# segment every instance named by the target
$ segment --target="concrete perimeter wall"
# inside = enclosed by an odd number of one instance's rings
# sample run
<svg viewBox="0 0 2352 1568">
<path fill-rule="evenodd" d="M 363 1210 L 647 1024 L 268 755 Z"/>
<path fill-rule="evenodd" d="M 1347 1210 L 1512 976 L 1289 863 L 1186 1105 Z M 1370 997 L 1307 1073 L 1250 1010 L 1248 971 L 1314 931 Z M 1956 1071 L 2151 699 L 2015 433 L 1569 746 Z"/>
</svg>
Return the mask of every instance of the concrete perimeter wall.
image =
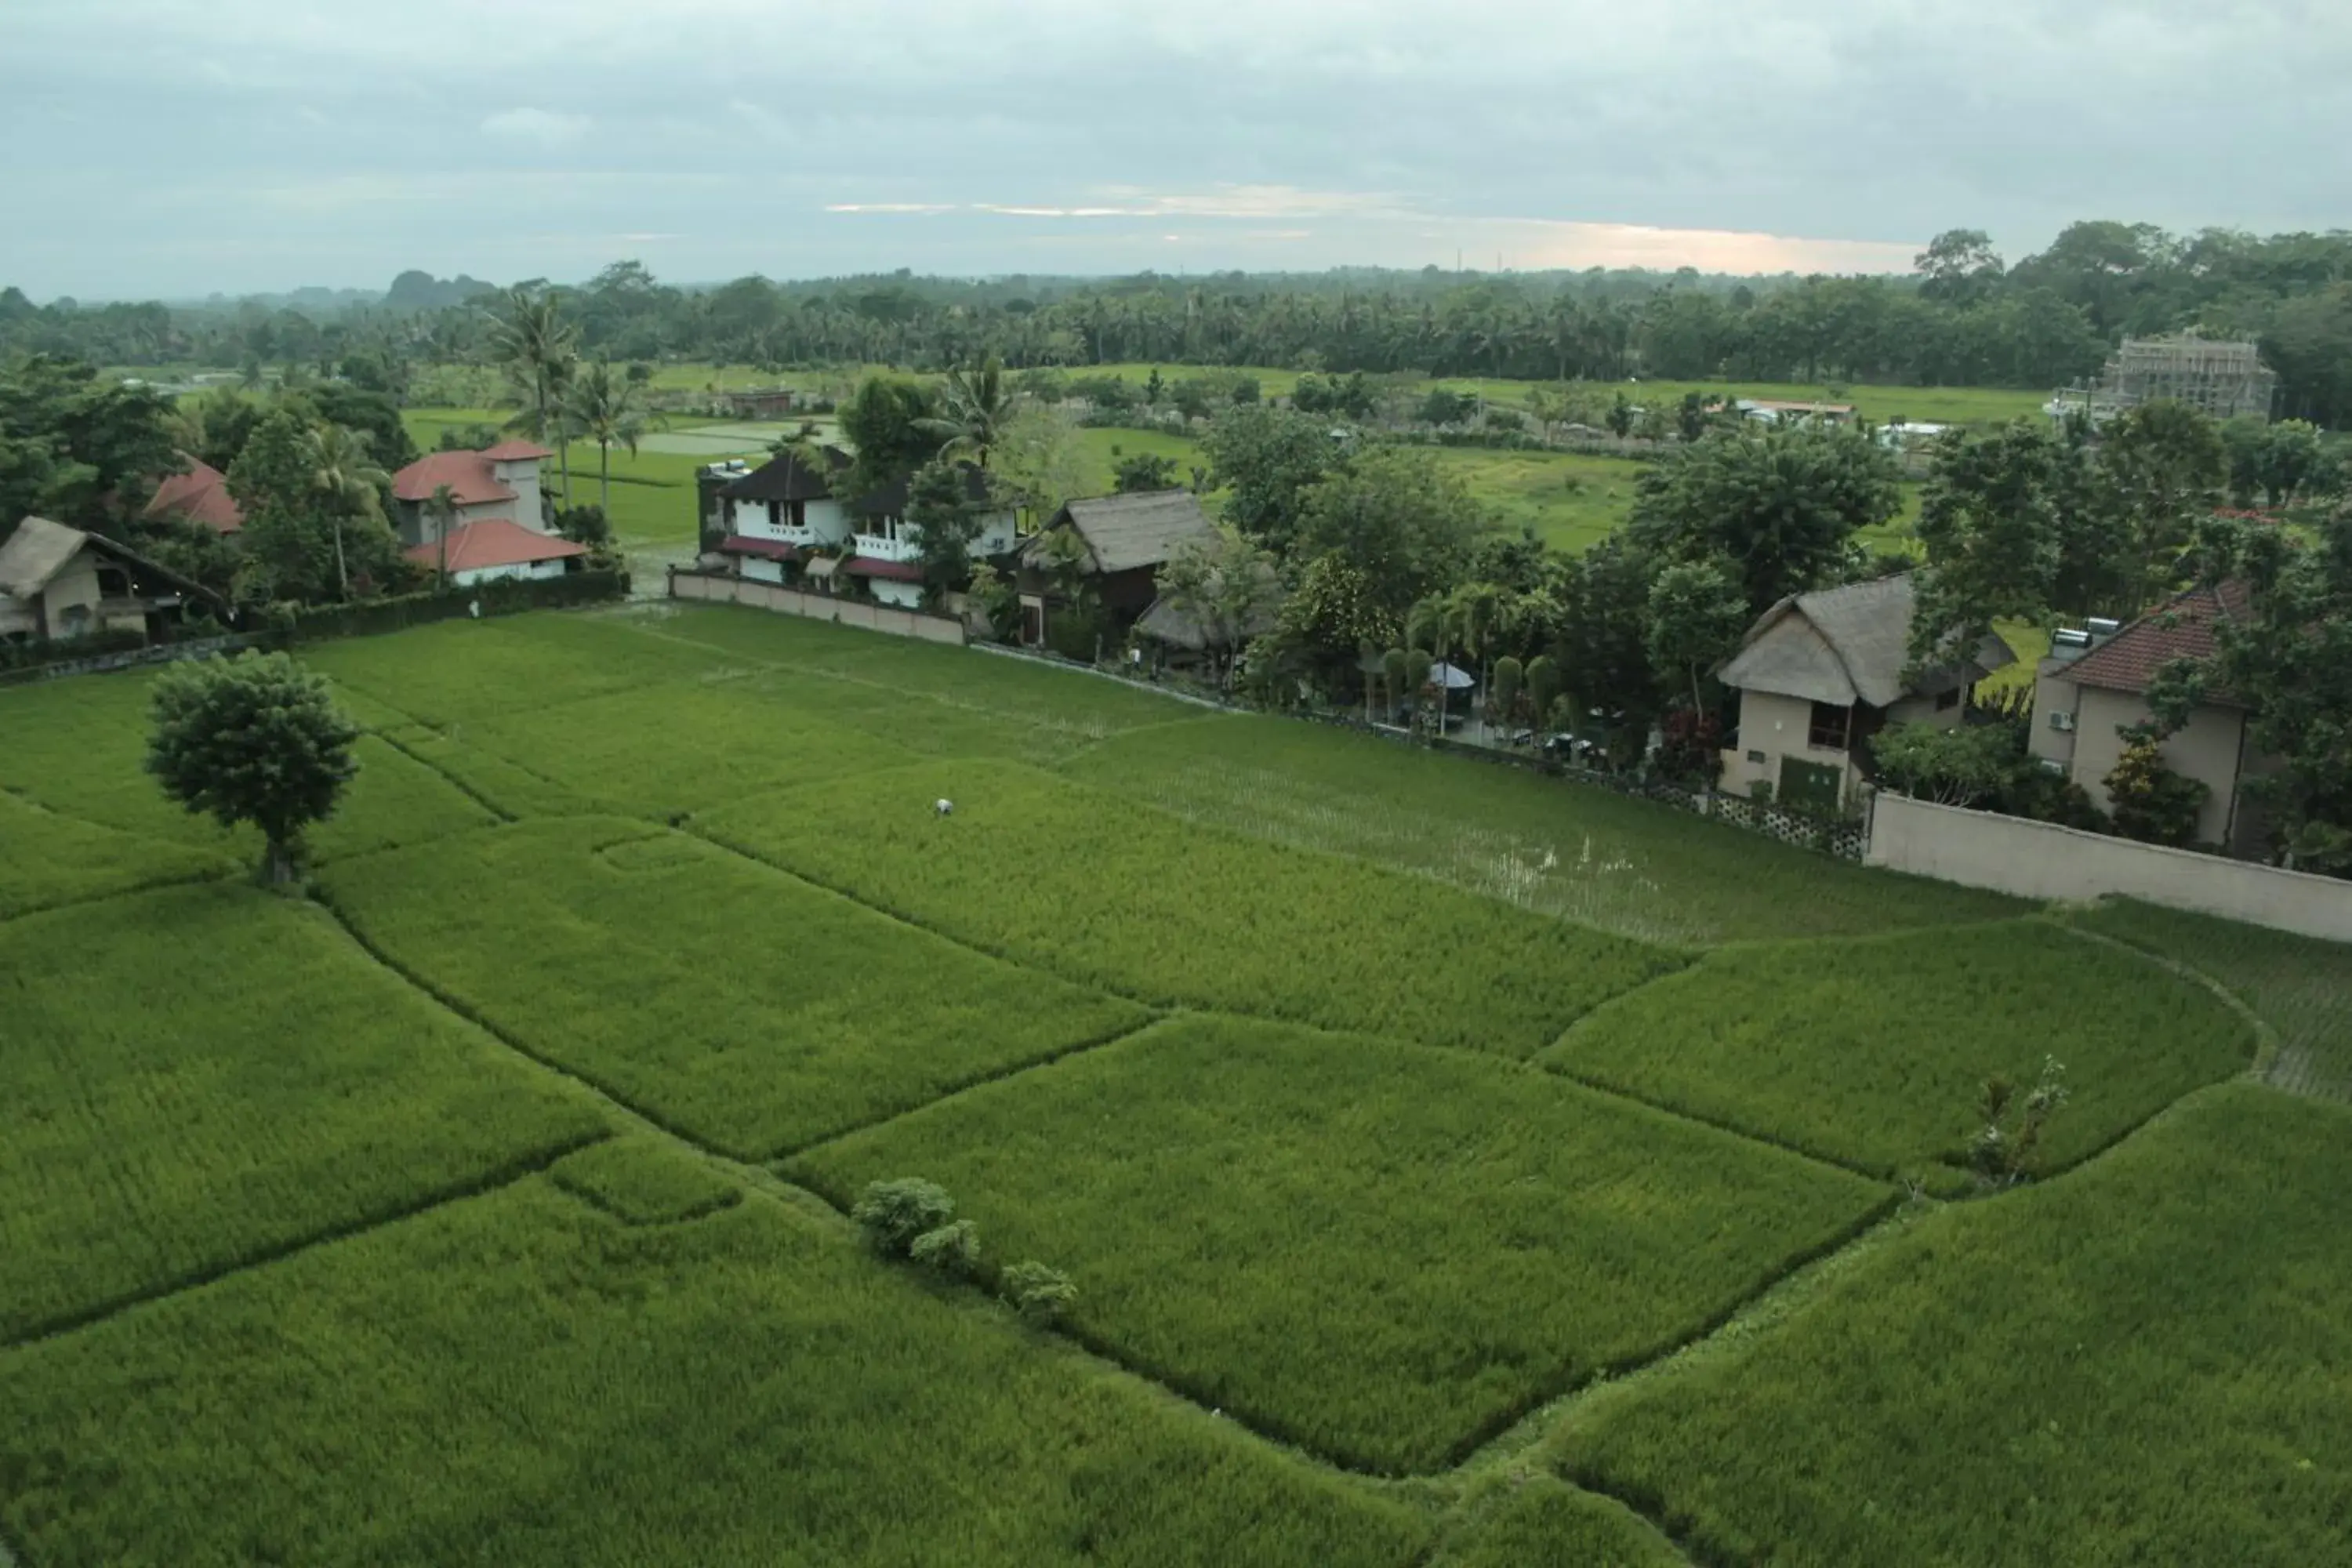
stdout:
<svg viewBox="0 0 2352 1568">
<path fill-rule="evenodd" d="M 739 604 L 782 614 L 823 620 L 881 633 L 960 646 L 966 642 L 966 628 L 956 620 L 865 601 L 845 599 L 724 574 L 707 574 L 679 571 L 669 574 L 669 594 L 674 599 Z"/>
<path fill-rule="evenodd" d="M 2015 817 L 1945 806 L 1883 792 L 1874 800 L 1866 859 L 1871 864 L 2033 899 L 2079 900 L 2113 894 L 2329 940 L 2352 942 L 2352 882 L 2141 843 Z"/>
</svg>

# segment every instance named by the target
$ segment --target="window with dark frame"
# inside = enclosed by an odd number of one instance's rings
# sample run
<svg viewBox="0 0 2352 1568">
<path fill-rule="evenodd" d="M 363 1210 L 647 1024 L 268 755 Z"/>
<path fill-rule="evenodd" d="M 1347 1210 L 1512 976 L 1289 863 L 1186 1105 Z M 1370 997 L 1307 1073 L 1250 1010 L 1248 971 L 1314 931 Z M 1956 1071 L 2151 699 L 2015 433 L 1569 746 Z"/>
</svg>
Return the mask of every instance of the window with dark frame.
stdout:
<svg viewBox="0 0 2352 1568">
<path fill-rule="evenodd" d="M 1845 706 L 1817 701 L 1812 704 L 1808 737 L 1808 743 L 1814 748 L 1839 751 L 1846 751 L 1851 722 L 1851 709 Z"/>
<path fill-rule="evenodd" d="M 1958 706 L 1961 700 L 1962 693 L 1959 688 L 1956 687 L 1936 696 L 1935 708 L 1937 711 L 1947 711 Z"/>
</svg>

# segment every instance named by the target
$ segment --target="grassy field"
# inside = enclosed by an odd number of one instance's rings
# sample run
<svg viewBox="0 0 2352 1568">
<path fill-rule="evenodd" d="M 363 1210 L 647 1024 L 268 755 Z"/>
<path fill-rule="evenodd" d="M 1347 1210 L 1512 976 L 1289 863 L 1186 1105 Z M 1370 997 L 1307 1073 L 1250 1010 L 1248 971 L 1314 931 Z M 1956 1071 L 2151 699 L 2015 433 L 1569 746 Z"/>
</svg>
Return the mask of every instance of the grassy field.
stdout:
<svg viewBox="0 0 2352 1568">
<path fill-rule="evenodd" d="M 304 649 L 364 726 L 359 778 L 289 896 L 248 886 L 257 843 L 171 807 L 142 772 L 149 678 L 133 672 L 0 691 L 0 1552 L 25 1564 L 401 1563 L 1549 1564 L 1746 1563 L 2322 1563 L 2344 1534 L 2352 1258 L 2343 1237 L 2352 951 L 2127 905 L 2056 910 L 1835 861 L 1644 801 L 1293 721 L 1232 717 L 1067 670 L 729 608 L 641 604 L 430 626 Z M 1987 1073 L 2031 1079 L 2049 1053 L 2067 1070 L 2040 1179 L 1987 1195 L 1952 1168 Z M 873 1176 L 943 1182 L 982 1239 L 969 1280 L 876 1257 L 838 1213 Z M 1025 1258 L 1067 1271 L 1078 1293 L 1060 1325 L 1023 1321 L 998 1296 Z"/>
<path fill-rule="evenodd" d="M 1931 1215 L 1864 1259 L 1778 1326 L 1612 1387 L 1570 1413 L 1550 1444 L 1554 1462 L 1693 1537 L 1703 1563 L 1798 1562 L 1834 1568 L 1928 1563 L 1971 1568 L 2048 1562 L 2105 1568 L 2152 1563 L 2291 1568 L 2344 1561 L 2352 1502 L 2352 1237 L 2343 1224 L 2341 1195 L 2352 1180 L 2352 1113 L 2240 1084 L 2209 1092 L 2065 1180 Z"/>
<path fill-rule="evenodd" d="M 2073 917 L 2082 928 L 2126 942 L 2201 973 L 2234 994 L 2275 1034 L 2276 1053 L 2265 1074 L 2272 1084 L 2300 1093 L 2352 1103 L 2352 1013 L 2344 1000 L 2352 991 L 2352 948 L 2120 899 L 2106 900 Z"/>
<path fill-rule="evenodd" d="M 1018 765 L 954 758 L 740 804 L 697 823 L 719 841 L 991 952 L 1160 1005 L 1208 1006 L 1526 1057 L 1591 1005 L 1680 964 L 1678 953 L 1530 916 L 1427 882 L 1205 828 Z M 930 815 L 935 797 L 955 803 L 951 819 Z"/>
<path fill-rule="evenodd" d="M 521 824 L 416 852 L 369 858 L 330 872 L 325 895 L 372 946 L 537 1056 L 558 1062 L 660 1121 L 737 1158 L 764 1159 L 919 1106 L 974 1080 L 1128 1031 L 1146 1021 L 1142 1009 L 998 963 L 695 839 L 614 819 L 567 818 Z M 557 946 L 509 940 L 515 931 L 564 932 Z"/>
<path fill-rule="evenodd" d="M 1003 1258 L 1045 1258 L 1078 1280 L 1077 1330 L 1194 1396 L 1348 1464 L 1422 1470 L 1459 1456 L 1540 1398 L 1604 1366 L 1673 1344 L 1762 1284 L 1789 1258 L 1823 1246 L 1893 1199 L 1885 1187 L 1475 1057 L 1223 1019 L 1185 1019 L 1060 1064 L 1010 1078 L 804 1156 L 789 1166 L 846 1206 L 866 1182 L 916 1173 L 946 1187 Z"/>
<path fill-rule="evenodd" d="M 2061 1060 L 2069 1099 L 2042 1138 L 2042 1167 L 2053 1170 L 2087 1155 L 2192 1089 L 2246 1069 L 2255 1044 L 2243 1020 L 2203 988 L 2120 951 L 2083 942 L 2049 921 L 2023 921 L 1832 943 L 1735 947 L 1713 953 L 1699 966 L 1591 1016 L 1541 1057 L 1546 1067 L 1885 1176 L 1900 1174 L 1946 1185 L 1964 1163 L 1984 1082 L 1994 1076 L 2030 1089 L 2049 1056 Z"/>
</svg>

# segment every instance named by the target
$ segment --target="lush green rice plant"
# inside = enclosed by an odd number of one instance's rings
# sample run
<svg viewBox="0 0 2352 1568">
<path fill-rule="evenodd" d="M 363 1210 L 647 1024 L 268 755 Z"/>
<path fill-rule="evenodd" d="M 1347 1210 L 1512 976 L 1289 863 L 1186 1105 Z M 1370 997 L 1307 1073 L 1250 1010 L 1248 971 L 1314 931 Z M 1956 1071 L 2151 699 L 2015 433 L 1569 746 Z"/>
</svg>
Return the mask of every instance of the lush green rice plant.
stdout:
<svg viewBox="0 0 2352 1568">
<path fill-rule="evenodd" d="M 2119 939 L 2193 968 L 2227 987 L 2275 1033 L 2279 1047 L 2267 1081 L 2296 1092 L 2352 1102 L 2352 947 L 2115 898 L 2071 917 L 2085 929 Z"/>
<path fill-rule="evenodd" d="M 326 895 L 373 946 L 539 1057 L 562 1065 L 666 1122 L 741 1158 L 765 1158 L 908 1109 L 974 1080 L 1133 1028 L 1145 1017 L 1139 1007 L 979 955 L 692 837 L 608 818 L 521 823 L 440 846 L 341 863 L 324 872 Z"/>
<path fill-rule="evenodd" d="M 2116 948 L 2085 941 L 2046 921 L 2027 920 L 1839 943 L 1813 942 L 1728 949 L 1581 1022 L 1539 1059 L 1580 1079 L 1882 1174 L 1911 1174 L 1950 1188 L 1976 1132 L 1988 1079 L 2032 1085 L 2052 1056 L 2062 1065 L 2069 1099 L 2041 1133 L 2042 1169 L 2058 1169 L 2095 1151 L 2189 1091 L 2245 1069 L 2254 1045 L 2244 1022 L 2202 988 Z"/>
<path fill-rule="evenodd" d="M 531 768 L 488 752 L 471 739 L 418 725 L 404 725 L 385 732 L 385 738 L 407 755 L 446 777 L 463 791 L 509 817 L 589 815 L 593 809 L 580 794 Z"/>
<path fill-rule="evenodd" d="M 1332 851 L 1433 877 L 1540 911 L 1644 939 L 1702 945 L 1746 938 L 1864 934 L 2022 912 L 2016 900 L 1851 865 L 1649 801 L 1296 721 L 1253 716 L 1121 735 L 1068 765 L 1070 774 L 1196 820 L 1284 843 Z"/>
<path fill-rule="evenodd" d="M 394 1215 L 597 1137 L 604 1124 L 595 1110 L 371 962 L 323 913 L 228 882 L 121 897 L 0 924 L 0 1341 L 22 1336 L 326 1234 Z"/>
<path fill-rule="evenodd" d="M 800 1156 L 788 1168 L 844 1205 L 872 1179 L 919 1169 L 946 1185 L 1003 1257 L 1053 1256 L 1086 1283 L 1069 1315 L 1078 1332 L 1194 1395 L 1349 1464 L 1395 1471 L 1435 1467 L 1595 1369 L 1645 1356 L 1696 1331 L 1799 1257 L 1851 1230 L 1891 1195 L 1861 1178 L 1478 1056 L 1227 1019 L 1192 1017 L 976 1089 Z"/>
<path fill-rule="evenodd" d="M 613 612 L 560 612 L 473 621 L 446 621 L 383 636 L 325 642 L 301 650 L 305 662 L 436 729 L 461 725 L 503 713 L 543 711 L 561 704 L 708 672 L 726 663 L 717 653 L 677 642 L 621 634 Z"/>
<path fill-rule="evenodd" d="M 714 837 L 989 950 L 1150 1001 L 1252 1012 L 1526 1056 L 1593 1004 L 1679 965 L 1680 955 L 1503 907 L 1449 888 L 1286 847 L 1259 844 L 1013 764 L 949 760 L 741 803 L 697 824 Z M 953 816 L 934 816 L 936 798 L 952 800 Z"/>
<path fill-rule="evenodd" d="M 636 1133 L 606 1140 L 568 1155 L 550 1169 L 555 1184 L 629 1225 L 675 1224 L 698 1218 L 741 1201 L 743 1189 L 738 1184 L 708 1164 L 667 1146 L 651 1135 Z"/>
<path fill-rule="evenodd" d="M 277 1262 L 0 1360 L 0 1531 L 43 1568 L 233 1563 L 559 1565 L 971 1564 L 971 1568 L 1223 1568 L 1237 1563 L 1403 1564 L 1426 1542 L 1420 1516 L 1009 1324 L 999 1308 L 969 1291 L 932 1292 L 869 1260 L 843 1236 L 761 1198 L 684 1224 L 633 1228 L 539 1179 Z"/>
<path fill-rule="evenodd" d="M 0 791 L 0 920 L 49 906 L 151 886 L 231 872 L 236 865 L 226 854 L 119 830 L 55 814 L 5 791 Z"/>
<path fill-rule="evenodd" d="M 2352 1184 L 2352 1112 L 2240 1083 L 2204 1093 L 2066 1178 L 1934 1214 L 1864 1260 L 1780 1327 L 1612 1388 L 1575 1410 L 1555 1441 L 1560 1463 L 1696 1537 L 1701 1562 L 1800 1562 L 1833 1568 L 1920 1563 L 1980 1568 L 2031 1563 L 2106 1568 L 2154 1563 L 2293 1567 L 2345 1561 L 2352 1494 L 2352 1244 L 2341 1196 Z"/>
<path fill-rule="evenodd" d="M 1465 1504 L 1476 1521 L 1435 1558 L 1437 1568 L 1683 1568 L 1685 1561 L 1656 1530 L 1617 1501 L 1572 1488 L 1548 1475 L 1515 1477 L 1496 1486 L 1491 1494 Z"/>
</svg>

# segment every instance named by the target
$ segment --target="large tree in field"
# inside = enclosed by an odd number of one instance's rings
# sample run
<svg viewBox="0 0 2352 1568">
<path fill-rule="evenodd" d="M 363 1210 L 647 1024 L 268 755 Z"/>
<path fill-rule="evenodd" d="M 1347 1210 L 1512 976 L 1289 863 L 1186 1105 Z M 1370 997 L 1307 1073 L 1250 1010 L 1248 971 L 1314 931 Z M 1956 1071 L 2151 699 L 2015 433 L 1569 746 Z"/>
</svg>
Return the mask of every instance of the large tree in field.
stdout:
<svg viewBox="0 0 2352 1568">
<path fill-rule="evenodd" d="M 489 350 L 495 363 L 502 368 L 525 397 L 525 409 L 515 422 L 536 440 L 555 444 L 561 458 L 562 496 L 569 501 L 568 447 L 563 438 L 562 399 L 577 353 L 578 335 L 551 290 L 518 286 L 502 293 L 490 309 Z"/>
<path fill-rule="evenodd" d="M 985 470 L 1024 400 L 1004 375 L 1001 363 L 992 355 L 975 367 L 950 370 L 939 393 L 940 412 L 919 422 L 920 429 L 942 442 L 939 454 L 941 458 L 971 458 Z"/>
<path fill-rule="evenodd" d="M 1727 560 L 1735 564 L 1751 616 L 1789 595 L 1837 577 L 1849 561 L 1857 531 L 1886 523 L 1901 510 L 1898 471 L 1892 455 L 1859 431 L 1802 426 L 1715 435 L 1664 454 L 1642 478 L 1628 535 L 1636 546 L 1666 561 Z"/>
<path fill-rule="evenodd" d="M 152 730 L 145 765 L 168 795 L 190 811 L 209 814 L 226 827 L 250 822 L 267 840 L 263 873 L 273 884 L 290 881 L 299 867 L 304 829 L 329 816 L 357 768 L 350 748 L 360 730 L 336 708 L 327 680 L 282 653 L 247 652 L 235 658 L 190 661 L 172 666 L 156 680 L 152 695 Z"/>
<path fill-rule="evenodd" d="M 1239 405 L 1220 416 L 1209 428 L 1201 443 L 1212 467 L 1211 485 L 1226 492 L 1223 518 L 1255 542 L 1283 555 L 1290 555 L 1298 534 L 1306 493 L 1339 463 L 1327 420 L 1261 405 Z"/>
<path fill-rule="evenodd" d="M 635 457 L 645 428 L 645 420 L 635 405 L 642 382 L 625 374 L 615 377 L 609 361 L 598 360 L 582 368 L 570 385 L 566 398 L 570 426 L 598 446 L 600 459 L 600 508 L 610 517 L 610 449 L 618 443 Z"/>
</svg>

